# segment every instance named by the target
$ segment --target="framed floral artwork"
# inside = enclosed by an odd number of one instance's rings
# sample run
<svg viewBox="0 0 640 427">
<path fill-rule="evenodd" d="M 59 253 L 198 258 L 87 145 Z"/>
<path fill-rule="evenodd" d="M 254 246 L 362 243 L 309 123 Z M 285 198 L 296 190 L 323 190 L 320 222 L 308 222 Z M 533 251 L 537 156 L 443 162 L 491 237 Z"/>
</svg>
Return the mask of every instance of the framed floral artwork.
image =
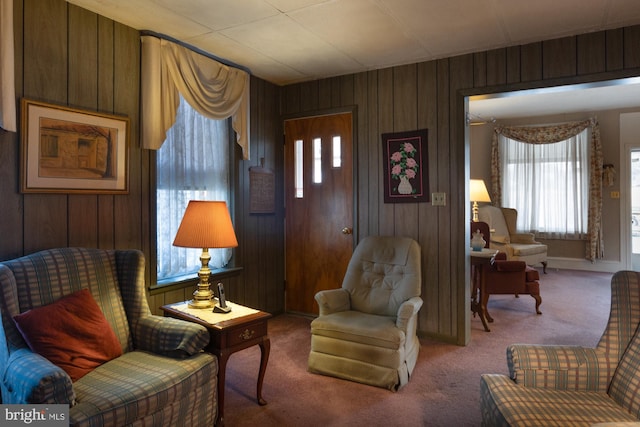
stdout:
<svg viewBox="0 0 640 427">
<path fill-rule="evenodd" d="M 426 128 L 421 130 L 382 134 L 383 161 L 384 203 L 430 202 L 430 196 L 428 182 L 428 159 L 427 140 L 428 132 Z"/>
</svg>

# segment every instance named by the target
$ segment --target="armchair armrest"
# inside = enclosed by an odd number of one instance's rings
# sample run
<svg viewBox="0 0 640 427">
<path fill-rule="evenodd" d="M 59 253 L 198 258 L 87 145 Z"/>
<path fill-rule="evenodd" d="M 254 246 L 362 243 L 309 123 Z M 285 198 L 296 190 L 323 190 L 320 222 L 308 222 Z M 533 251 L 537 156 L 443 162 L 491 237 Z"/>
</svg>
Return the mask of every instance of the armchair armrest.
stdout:
<svg viewBox="0 0 640 427">
<path fill-rule="evenodd" d="M 501 272 L 520 272 L 526 270 L 526 263 L 523 261 L 511 261 L 494 259 L 492 262 L 492 266 L 496 271 Z"/>
<path fill-rule="evenodd" d="M 151 315 L 140 318 L 135 327 L 133 334 L 134 346 L 138 349 L 152 352 L 178 358 L 190 356 L 203 350 L 208 343 L 210 338 L 209 334 L 204 326 L 194 323 L 172 318 Z"/>
<path fill-rule="evenodd" d="M 55 365 L 45 358 L 27 348 L 21 348 L 11 353 L 6 366 L 2 374 L 3 390 L 8 390 L 9 396 L 2 395 L 3 404 L 66 404 L 73 405 L 75 401 L 75 395 L 70 377 L 63 369 Z"/>
<path fill-rule="evenodd" d="M 419 297 L 413 297 L 401 304 L 398 311 L 396 322 L 396 326 L 400 329 L 406 332 L 409 324 L 418 312 L 423 304 L 423 300 Z"/>
<path fill-rule="evenodd" d="M 500 252 L 505 254 L 505 259 L 513 256 L 513 248 L 507 243 L 496 241 L 492 239 L 491 241 L 490 239 L 490 248 L 499 250 Z"/>
<path fill-rule="evenodd" d="M 316 293 L 315 299 L 319 306 L 319 315 L 327 315 L 332 313 L 350 310 L 351 305 L 349 292 L 342 288 L 336 289 L 326 290 Z"/>
<path fill-rule="evenodd" d="M 560 390 L 591 391 L 606 392 L 617 365 L 617 360 L 610 360 L 606 353 L 590 348 L 574 346 L 530 345 L 517 344 L 507 347 L 507 359 L 510 377 L 517 383 L 530 387 L 549 388 Z"/>
</svg>

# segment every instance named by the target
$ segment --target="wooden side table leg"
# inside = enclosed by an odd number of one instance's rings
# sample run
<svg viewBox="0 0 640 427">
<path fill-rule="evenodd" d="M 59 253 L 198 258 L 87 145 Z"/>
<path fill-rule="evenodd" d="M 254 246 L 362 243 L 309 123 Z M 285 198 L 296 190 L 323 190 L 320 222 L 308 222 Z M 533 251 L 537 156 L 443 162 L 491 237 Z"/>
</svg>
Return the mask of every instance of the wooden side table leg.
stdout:
<svg viewBox="0 0 640 427">
<path fill-rule="evenodd" d="M 489 295 L 487 294 L 485 286 L 486 282 L 485 272 L 484 269 L 488 267 L 486 265 L 482 265 L 480 273 L 479 303 L 479 315 L 482 321 L 482 323 L 486 332 L 491 332 L 487 322 L 493 322 L 493 320 L 489 314 L 487 310 L 487 304 Z"/>
<path fill-rule="evenodd" d="M 218 414 L 217 419 L 215 423 L 216 427 L 224 427 L 224 417 L 225 387 L 226 367 L 227 363 L 230 353 L 225 351 L 221 351 L 218 355 L 218 365 L 219 363 L 218 378 L 217 388 L 218 394 Z"/>
<path fill-rule="evenodd" d="M 268 336 L 265 336 L 263 340 L 259 345 L 261 350 L 261 360 L 259 373 L 257 385 L 257 398 L 259 405 L 266 405 L 267 403 L 262 397 L 262 388 L 264 376 L 266 369 L 269 357 L 270 351 L 270 340 Z"/>
</svg>

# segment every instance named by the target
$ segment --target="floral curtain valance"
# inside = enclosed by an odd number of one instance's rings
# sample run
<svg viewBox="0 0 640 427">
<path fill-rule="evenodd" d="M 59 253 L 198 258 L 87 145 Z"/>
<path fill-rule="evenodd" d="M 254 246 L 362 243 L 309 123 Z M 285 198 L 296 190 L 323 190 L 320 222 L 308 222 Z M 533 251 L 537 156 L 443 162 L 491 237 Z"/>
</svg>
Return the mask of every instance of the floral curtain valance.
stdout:
<svg viewBox="0 0 640 427">
<path fill-rule="evenodd" d="M 502 175 L 498 139 L 499 135 L 525 143 L 538 144 L 556 143 L 573 137 L 588 127 L 590 128 L 590 165 L 589 182 L 588 225 L 586 251 L 586 258 L 593 262 L 597 258 L 603 258 L 604 245 L 601 225 L 602 217 L 602 183 L 603 157 L 598 122 L 594 119 L 556 125 L 544 126 L 496 126 L 493 133 L 491 158 L 492 166 L 492 200 L 500 206 L 502 201 Z"/>
<path fill-rule="evenodd" d="M 17 132 L 16 113 L 16 108 L 14 58 L 13 10 L 13 0 L 0 0 L 0 128 L 13 132 Z"/>
<path fill-rule="evenodd" d="M 221 120 L 232 116 L 232 124 L 237 136 L 237 143 L 242 147 L 244 160 L 249 158 L 249 89 L 250 75 L 245 71 L 222 64 L 215 60 L 171 41 L 148 35 L 143 35 L 142 39 L 142 142 L 143 148 L 158 149 L 165 139 L 167 130 L 174 124 L 180 95 L 196 110 L 201 114 L 212 119 Z"/>
</svg>

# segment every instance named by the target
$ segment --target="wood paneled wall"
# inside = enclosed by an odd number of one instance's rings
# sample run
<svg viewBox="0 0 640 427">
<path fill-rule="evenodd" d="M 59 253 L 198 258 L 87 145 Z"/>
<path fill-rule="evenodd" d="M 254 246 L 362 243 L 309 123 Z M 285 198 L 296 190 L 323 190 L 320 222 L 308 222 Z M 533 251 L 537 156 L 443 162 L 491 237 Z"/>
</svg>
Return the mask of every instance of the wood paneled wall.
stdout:
<svg viewBox="0 0 640 427">
<path fill-rule="evenodd" d="M 251 77 L 251 161 L 237 161 L 233 204 L 234 218 L 240 246 L 236 251 L 236 264 L 244 269 L 238 276 L 225 280 L 230 299 L 275 313 L 284 311 L 284 251 L 283 164 L 281 115 L 294 115 L 326 109 L 356 106 L 357 170 L 356 239 L 372 234 L 408 235 L 420 241 L 423 252 L 423 297 L 426 303 L 420 313 L 420 333 L 463 344 L 469 340 L 467 233 L 470 206 L 465 202 L 469 159 L 464 124 L 464 95 L 640 75 L 640 27 L 631 27 L 436 60 L 281 87 Z M 14 0 L 16 47 L 16 88 L 18 96 L 128 116 L 131 120 L 129 195 L 77 195 L 21 194 L 19 190 L 19 134 L 0 131 L 0 259 L 7 259 L 48 247 L 77 246 L 141 249 L 149 257 L 152 252 L 150 199 L 153 195 L 153 154 L 139 147 L 139 32 L 61 0 Z M 430 192 L 447 192 L 447 206 L 435 207 L 430 204 L 383 204 L 380 133 L 421 128 L 429 129 L 429 168 Z M 276 213 L 257 215 L 249 213 L 249 168 L 262 163 L 276 172 Z M 154 292 L 150 304 L 154 312 L 162 304 L 189 298 L 190 288 Z"/>
<path fill-rule="evenodd" d="M 131 128 L 129 150 L 129 195 L 20 194 L 20 133 L 0 132 L 0 261 L 50 247 L 79 246 L 107 248 L 134 248 L 142 250 L 147 258 L 147 275 L 149 285 L 153 285 L 149 271 L 152 266 L 154 225 L 151 199 L 155 193 L 153 176 L 155 156 L 152 152 L 140 148 L 139 112 L 140 72 L 140 35 L 138 31 L 61 0 L 14 0 L 14 20 L 16 43 L 16 96 L 91 110 L 125 115 L 130 118 Z M 235 253 L 236 265 L 243 268 L 239 275 L 223 279 L 229 299 L 275 313 L 284 310 L 284 239 L 284 220 L 282 184 L 283 174 L 282 134 L 279 116 L 279 88 L 257 78 L 251 78 L 251 160 L 238 160 L 235 167 L 233 211 L 239 246 Z M 254 215 L 249 213 L 249 168 L 261 164 L 276 171 L 276 213 Z M 150 299 L 151 309 L 157 314 L 161 305 L 190 298 L 194 286 L 153 290 Z M 237 159 L 242 157 L 236 149 Z"/>
<path fill-rule="evenodd" d="M 1 260 L 47 248 L 63 246 L 85 246 L 107 248 L 139 248 L 148 253 L 149 155 L 139 148 L 139 35 L 137 31 L 60 0 L 15 0 L 14 4 L 16 89 L 17 96 L 95 111 L 125 115 L 130 118 L 129 165 L 129 195 L 21 194 L 19 161 L 20 133 L 0 132 L 0 159 L 3 177 L 0 186 L 3 201 L 0 205 Z"/>
<path fill-rule="evenodd" d="M 562 84 L 603 80 L 620 77 L 640 75 L 640 27 L 629 27 L 471 54 L 287 86 L 282 89 L 283 114 L 294 114 L 355 105 L 357 109 L 357 207 L 356 230 L 358 239 L 371 234 L 402 235 L 416 238 L 423 249 L 423 298 L 425 302 L 419 318 L 419 329 L 422 334 L 462 344 L 470 339 L 469 320 L 468 261 L 466 257 L 468 223 L 470 206 L 465 202 L 469 175 L 468 142 L 465 137 L 464 118 L 464 96 Z M 429 164 L 430 192 L 447 192 L 447 206 L 434 208 L 430 203 L 414 204 L 384 204 L 382 196 L 381 133 L 416 129 L 424 127 L 429 129 Z"/>
</svg>

